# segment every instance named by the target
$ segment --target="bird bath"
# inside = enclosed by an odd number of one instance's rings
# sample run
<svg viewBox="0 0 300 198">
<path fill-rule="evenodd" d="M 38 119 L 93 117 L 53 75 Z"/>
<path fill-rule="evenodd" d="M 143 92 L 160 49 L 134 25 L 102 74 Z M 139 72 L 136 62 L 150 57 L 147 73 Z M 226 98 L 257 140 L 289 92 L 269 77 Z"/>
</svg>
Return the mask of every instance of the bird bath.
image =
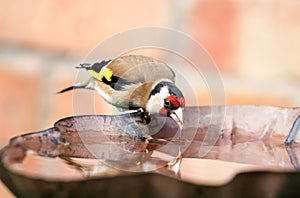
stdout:
<svg viewBox="0 0 300 198">
<path fill-rule="evenodd" d="M 201 195 L 206 196 L 242 195 L 245 191 L 255 196 L 280 195 L 297 192 L 296 188 L 285 188 L 286 185 L 296 185 L 300 183 L 299 162 L 300 153 L 296 142 L 299 141 L 297 119 L 300 113 L 300 108 L 284 108 L 265 106 L 214 106 L 210 107 L 186 107 L 184 113 L 184 126 L 179 138 L 179 128 L 171 119 L 161 118 L 154 119 L 149 126 L 136 122 L 138 115 L 133 113 L 113 116 L 99 115 L 88 115 L 65 118 L 56 122 L 53 127 L 43 131 L 25 134 L 12 138 L 9 144 L 1 150 L 0 176 L 2 180 L 15 195 L 26 197 L 35 197 L 50 196 L 61 197 L 68 196 L 77 197 L 97 195 L 108 196 L 145 196 L 153 197 L 169 195 L 176 197 Z M 183 159 L 180 167 L 175 171 L 165 164 L 177 156 L 180 149 Z M 145 133 L 152 137 L 143 139 Z M 153 130 L 156 126 L 160 130 Z"/>
</svg>

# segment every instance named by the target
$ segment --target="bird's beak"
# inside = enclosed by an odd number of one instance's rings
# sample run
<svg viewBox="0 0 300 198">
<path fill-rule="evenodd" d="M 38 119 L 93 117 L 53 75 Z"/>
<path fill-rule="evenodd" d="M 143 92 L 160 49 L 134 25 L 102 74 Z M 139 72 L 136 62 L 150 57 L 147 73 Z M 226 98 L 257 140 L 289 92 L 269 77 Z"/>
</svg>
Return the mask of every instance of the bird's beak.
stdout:
<svg viewBox="0 0 300 198">
<path fill-rule="evenodd" d="M 180 106 L 178 109 L 170 112 L 170 117 L 177 122 L 181 130 L 183 127 L 183 114 L 182 109 Z"/>
</svg>

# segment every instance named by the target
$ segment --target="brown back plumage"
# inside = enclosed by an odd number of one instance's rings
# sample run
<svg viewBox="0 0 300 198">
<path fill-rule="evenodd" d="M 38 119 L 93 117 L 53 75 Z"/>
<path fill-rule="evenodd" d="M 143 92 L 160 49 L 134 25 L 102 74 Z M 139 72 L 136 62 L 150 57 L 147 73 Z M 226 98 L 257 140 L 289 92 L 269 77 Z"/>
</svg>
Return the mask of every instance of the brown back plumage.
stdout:
<svg viewBox="0 0 300 198">
<path fill-rule="evenodd" d="M 175 74 L 169 66 L 163 62 L 157 60 L 152 58 L 140 55 L 129 55 L 114 59 L 107 67 L 113 71 L 113 75 L 123 78 L 130 82 L 136 83 L 141 82 L 141 83 L 148 82 L 153 82 L 162 79 L 167 79 L 173 82 L 175 81 Z"/>
</svg>

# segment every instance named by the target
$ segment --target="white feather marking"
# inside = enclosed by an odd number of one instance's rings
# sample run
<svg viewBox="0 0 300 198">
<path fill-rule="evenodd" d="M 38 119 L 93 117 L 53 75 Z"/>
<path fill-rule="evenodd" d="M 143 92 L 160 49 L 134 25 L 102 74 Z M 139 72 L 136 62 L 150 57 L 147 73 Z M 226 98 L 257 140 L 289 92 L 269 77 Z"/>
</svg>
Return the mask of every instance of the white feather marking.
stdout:
<svg viewBox="0 0 300 198">
<path fill-rule="evenodd" d="M 107 67 L 107 65 L 106 65 L 102 67 L 99 73 L 102 74 L 105 70 Z"/>
<path fill-rule="evenodd" d="M 164 106 L 164 99 L 168 96 L 170 95 L 169 91 L 167 86 L 163 87 L 162 87 L 159 93 L 156 94 L 151 96 L 148 101 L 146 106 L 146 110 L 150 113 L 159 113 L 160 109 Z"/>
</svg>

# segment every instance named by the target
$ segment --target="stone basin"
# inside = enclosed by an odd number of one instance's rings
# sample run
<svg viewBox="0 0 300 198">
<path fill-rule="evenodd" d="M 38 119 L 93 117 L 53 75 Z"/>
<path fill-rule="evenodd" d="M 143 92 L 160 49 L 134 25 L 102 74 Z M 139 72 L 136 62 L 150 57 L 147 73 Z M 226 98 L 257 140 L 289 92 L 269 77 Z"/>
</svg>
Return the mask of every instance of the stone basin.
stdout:
<svg viewBox="0 0 300 198">
<path fill-rule="evenodd" d="M 12 138 L 9 144 L 1 150 L 1 158 L 0 175 L 2 180 L 15 195 L 22 197 L 41 197 L 48 196 L 62 197 L 69 196 L 76 197 L 101 195 L 105 197 L 123 196 L 138 197 L 170 196 L 174 197 L 213 196 L 241 196 L 245 193 L 255 196 L 280 195 L 287 193 L 297 193 L 297 188 L 284 187 L 300 185 L 299 164 L 298 160 L 300 154 L 297 142 L 299 140 L 297 119 L 300 114 L 300 108 L 284 108 L 265 106 L 208 106 L 206 107 L 186 107 L 184 111 L 184 125 L 182 132 L 173 120 L 159 117 L 153 119 L 150 125 L 146 125 L 139 122 L 139 115 L 135 113 L 118 115 L 88 115 L 65 118 L 55 122 L 54 127 L 43 131 L 25 134 Z M 179 150 L 182 154 L 182 162 L 176 164 L 179 168 L 171 168 L 167 164 L 178 157 Z"/>
</svg>

